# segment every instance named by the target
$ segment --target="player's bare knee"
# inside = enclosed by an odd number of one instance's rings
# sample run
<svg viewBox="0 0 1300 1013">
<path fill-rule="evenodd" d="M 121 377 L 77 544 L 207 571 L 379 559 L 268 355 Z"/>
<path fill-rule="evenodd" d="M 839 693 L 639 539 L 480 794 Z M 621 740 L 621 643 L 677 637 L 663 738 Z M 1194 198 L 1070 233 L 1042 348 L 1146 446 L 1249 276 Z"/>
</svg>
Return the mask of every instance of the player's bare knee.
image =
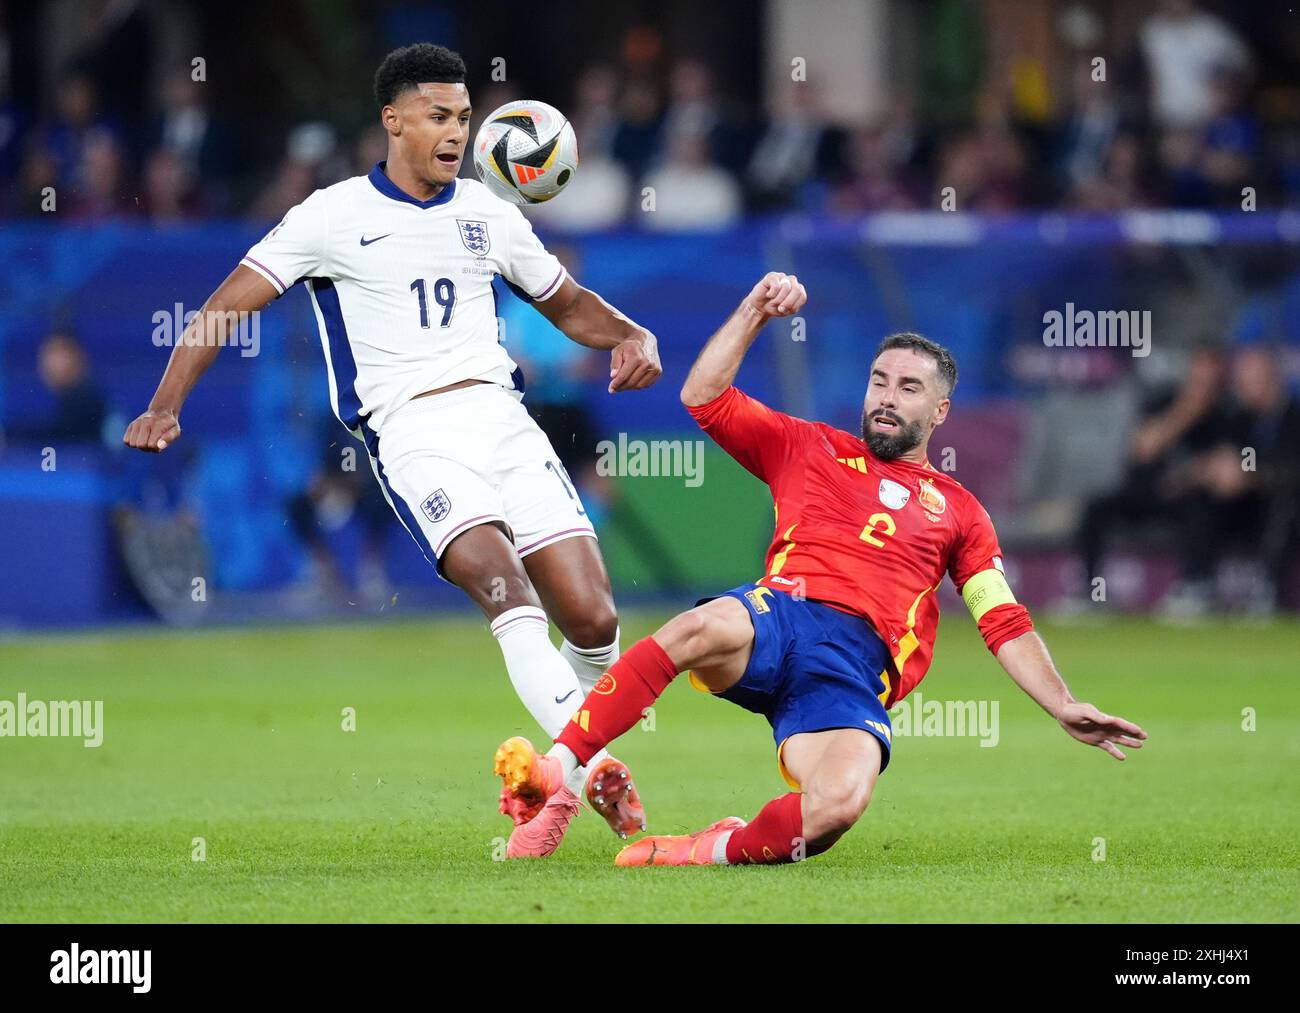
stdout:
<svg viewBox="0 0 1300 1013">
<path fill-rule="evenodd" d="M 581 615 L 567 618 L 559 625 L 566 640 L 575 647 L 589 649 L 605 647 L 613 643 L 618 633 L 618 616 L 612 600 L 605 599 L 583 609 Z"/>
<path fill-rule="evenodd" d="M 805 819 L 804 833 L 807 838 L 814 843 L 824 843 L 835 840 L 854 826 L 862 814 L 861 810 L 849 804 L 825 802 L 813 808 Z"/>
<path fill-rule="evenodd" d="M 697 608 L 679 614 L 670 620 L 654 634 L 653 638 L 674 661 L 689 667 L 707 653 L 712 618 L 701 609 Z"/>
<path fill-rule="evenodd" d="M 809 840 L 816 841 L 834 840 L 853 827 L 865 811 L 869 802 L 870 792 L 860 785 L 844 784 L 816 792 L 805 793 L 804 831 Z"/>
</svg>

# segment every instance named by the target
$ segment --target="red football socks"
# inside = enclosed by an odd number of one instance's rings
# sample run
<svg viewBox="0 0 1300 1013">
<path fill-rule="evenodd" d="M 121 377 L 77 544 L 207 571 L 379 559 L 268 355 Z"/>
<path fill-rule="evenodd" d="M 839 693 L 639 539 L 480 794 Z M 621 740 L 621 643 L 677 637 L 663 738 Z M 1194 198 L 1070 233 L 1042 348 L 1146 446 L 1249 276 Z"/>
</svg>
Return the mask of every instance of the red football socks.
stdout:
<svg viewBox="0 0 1300 1013">
<path fill-rule="evenodd" d="M 791 792 L 770 801 L 746 827 L 732 832 L 726 846 L 726 860 L 731 865 L 790 863 L 829 850 L 830 844 L 814 845 L 803 840 L 802 793 Z"/>
<path fill-rule="evenodd" d="M 596 684 L 575 715 L 554 740 L 570 749 L 582 765 L 586 765 L 594 754 L 642 719 L 644 710 L 658 698 L 678 673 L 671 659 L 653 638 L 646 637 L 630 647 Z"/>
<path fill-rule="evenodd" d="M 726 857 L 729 864 L 761 864 L 790 862 L 802 839 L 801 793 L 790 792 L 769 802 L 747 826 L 732 833 L 726 847 Z"/>
</svg>

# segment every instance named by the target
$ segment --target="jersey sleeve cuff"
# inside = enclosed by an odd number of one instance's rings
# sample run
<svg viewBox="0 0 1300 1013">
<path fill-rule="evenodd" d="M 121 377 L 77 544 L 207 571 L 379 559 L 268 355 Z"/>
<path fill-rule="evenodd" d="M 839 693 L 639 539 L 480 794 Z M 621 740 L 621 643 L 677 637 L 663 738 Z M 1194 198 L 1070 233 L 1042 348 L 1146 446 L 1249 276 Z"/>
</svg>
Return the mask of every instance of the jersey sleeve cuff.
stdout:
<svg viewBox="0 0 1300 1013">
<path fill-rule="evenodd" d="M 562 265 L 555 277 L 541 292 L 530 297 L 535 302 L 545 301 L 556 293 L 562 285 L 567 275 L 567 271 Z"/>
<path fill-rule="evenodd" d="M 995 656 L 1006 643 L 1034 630 L 1032 619 L 1027 609 L 1018 603 L 995 606 L 978 624 L 988 650 Z"/>
<path fill-rule="evenodd" d="M 276 288 L 278 294 L 283 294 L 289 286 L 284 283 L 275 272 L 250 256 L 246 255 L 240 263 L 249 267 L 261 275 Z"/>
<path fill-rule="evenodd" d="M 737 392 L 735 385 L 730 385 L 714 398 L 701 404 L 687 406 L 688 412 L 703 426 L 730 402 Z"/>
</svg>

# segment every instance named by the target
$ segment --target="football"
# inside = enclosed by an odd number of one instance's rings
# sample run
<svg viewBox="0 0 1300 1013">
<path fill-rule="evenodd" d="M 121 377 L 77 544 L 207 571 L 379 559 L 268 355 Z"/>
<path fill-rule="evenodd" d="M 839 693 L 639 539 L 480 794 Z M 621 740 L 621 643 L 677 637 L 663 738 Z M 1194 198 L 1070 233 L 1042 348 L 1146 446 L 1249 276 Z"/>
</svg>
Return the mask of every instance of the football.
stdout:
<svg viewBox="0 0 1300 1013">
<path fill-rule="evenodd" d="M 535 204 L 553 199 L 573 180 L 579 161 L 576 136 L 568 120 L 554 107 L 536 100 L 518 100 L 501 106 L 488 116 L 479 129 L 474 146 L 474 165 L 480 180 L 501 198 L 519 205 Z"/>
</svg>

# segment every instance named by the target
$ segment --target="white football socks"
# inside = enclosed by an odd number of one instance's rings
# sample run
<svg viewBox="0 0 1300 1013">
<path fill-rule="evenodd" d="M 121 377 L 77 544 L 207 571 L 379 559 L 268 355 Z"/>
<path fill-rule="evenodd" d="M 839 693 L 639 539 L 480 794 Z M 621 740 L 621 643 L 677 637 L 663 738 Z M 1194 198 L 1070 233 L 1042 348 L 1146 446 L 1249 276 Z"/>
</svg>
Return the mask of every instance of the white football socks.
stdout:
<svg viewBox="0 0 1300 1013">
<path fill-rule="evenodd" d="M 547 755 L 558 758 L 562 763 L 566 785 L 578 774 L 582 775 L 584 782 L 587 768 L 580 765 L 576 756 L 569 747 L 557 742 L 553 744 Z"/>
<path fill-rule="evenodd" d="M 550 641 L 548 617 L 540 607 L 520 606 L 506 611 L 491 622 L 491 630 L 499 642 L 511 681 L 521 701 L 546 734 L 553 739 L 562 729 L 581 703 L 584 693 L 573 670 Z"/>
<path fill-rule="evenodd" d="M 577 676 L 584 695 L 589 694 L 600 678 L 619 657 L 619 631 L 616 627 L 615 639 L 612 644 L 604 647 L 590 648 L 577 648 L 565 639 L 560 648 L 560 652 Z"/>
<path fill-rule="evenodd" d="M 519 698 L 549 738 L 554 740 L 605 671 L 619 656 L 618 635 L 610 646 L 589 649 L 577 648 L 565 641 L 558 651 L 550 641 L 548 620 L 544 611 L 537 606 L 521 606 L 505 611 L 490 623 L 491 629 L 500 644 L 510 678 Z M 589 767 L 579 766 L 568 748 L 557 747 L 567 754 L 565 785 L 581 798 Z M 608 756 L 603 748 L 588 761 L 593 764 Z"/>
</svg>

